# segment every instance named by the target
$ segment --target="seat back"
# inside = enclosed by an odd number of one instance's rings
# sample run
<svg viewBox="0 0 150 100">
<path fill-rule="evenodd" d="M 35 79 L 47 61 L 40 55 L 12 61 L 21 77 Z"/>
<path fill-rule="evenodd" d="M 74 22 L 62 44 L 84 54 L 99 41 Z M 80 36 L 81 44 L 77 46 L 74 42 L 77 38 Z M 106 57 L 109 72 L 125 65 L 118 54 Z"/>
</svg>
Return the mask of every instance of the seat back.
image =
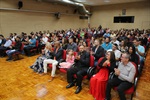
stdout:
<svg viewBox="0 0 150 100">
<path fill-rule="evenodd" d="M 102 58 L 99 58 L 97 66 L 97 70 L 100 70 L 100 66 L 99 65 L 102 60 L 104 57 L 100 57 Z"/>
<path fill-rule="evenodd" d="M 94 56 L 92 55 L 90 55 L 90 67 L 93 67 L 94 65 Z"/>
<path fill-rule="evenodd" d="M 24 45 L 25 44 L 21 43 L 22 44 L 20 50 L 23 51 L 24 47 Z"/>
<path fill-rule="evenodd" d="M 66 50 L 63 50 L 63 56 L 62 54 L 63 58 L 62 56 L 63 60 L 66 60 Z"/>
<path fill-rule="evenodd" d="M 138 75 L 138 69 L 137 65 L 133 62 L 131 62 L 134 66 L 136 70 L 135 77 L 134 77 L 135 79 Z"/>
<path fill-rule="evenodd" d="M 39 42 L 40 41 L 36 40 L 36 48 L 38 48 Z"/>
<path fill-rule="evenodd" d="M 77 52 L 74 52 L 74 56 L 78 55 L 77 54 Z"/>
</svg>

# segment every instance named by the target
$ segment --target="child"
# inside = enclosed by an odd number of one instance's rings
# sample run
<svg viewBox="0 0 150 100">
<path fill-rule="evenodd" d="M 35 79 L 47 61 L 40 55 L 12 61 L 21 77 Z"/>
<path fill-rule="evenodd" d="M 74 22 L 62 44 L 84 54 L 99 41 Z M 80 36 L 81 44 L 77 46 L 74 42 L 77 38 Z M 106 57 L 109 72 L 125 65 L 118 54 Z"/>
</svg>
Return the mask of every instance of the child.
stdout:
<svg viewBox="0 0 150 100">
<path fill-rule="evenodd" d="M 74 62 L 74 58 L 75 59 L 73 50 L 69 50 L 68 53 L 68 54 L 66 58 L 66 62 L 63 62 L 59 64 L 60 66 L 60 68 L 67 68 L 67 69 L 71 67 L 71 66 Z"/>
</svg>

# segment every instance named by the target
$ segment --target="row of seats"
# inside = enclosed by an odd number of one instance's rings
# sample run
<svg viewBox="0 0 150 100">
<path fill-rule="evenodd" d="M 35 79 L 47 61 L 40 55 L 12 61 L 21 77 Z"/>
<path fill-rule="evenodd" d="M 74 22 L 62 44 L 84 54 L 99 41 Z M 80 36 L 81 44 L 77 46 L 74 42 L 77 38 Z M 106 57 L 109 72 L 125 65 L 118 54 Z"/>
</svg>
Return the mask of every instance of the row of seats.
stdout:
<svg viewBox="0 0 150 100">
<path fill-rule="evenodd" d="M 134 82 L 133 86 L 129 89 L 125 91 L 125 94 L 131 94 L 131 98 L 130 99 L 132 100 L 133 96 L 137 86 L 137 82 L 139 77 L 139 72 L 138 68 L 140 67 L 140 60 L 138 66 L 133 62 L 131 63 L 135 66 L 136 70 L 136 73 L 134 78 Z M 93 68 L 94 64 L 94 56 L 92 55 L 90 55 L 90 67 L 87 72 L 87 75 L 86 75 L 82 78 L 85 79 L 89 78 L 89 80 L 91 76 L 92 78 L 92 75 L 99 71 L 100 69 L 99 65 L 98 67 L 97 65 L 96 70 L 94 66 Z M 63 61 L 65 61 L 66 57 L 66 50 L 63 50 Z M 59 72 L 66 73 L 67 73 L 67 69 L 63 68 L 58 69 L 61 71 Z M 114 74 L 115 73 L 110 73 L 109 79 L 113 78 Z M 98 66 L 100 62 L 101 62 L 103 58 L 102 56 L 98 61 Z M 52 65 L 51 64 L 47 65 L 51 68 L 52 68 Z M 76 56 L 77 52 L 74 52 L 74 56 Z M 117 90 L 117 87 L 114 87 L 114 90 Z M 77 78 L 76 74 L 75 76 L 74 74 L 74 78 Z"/>
</svg>

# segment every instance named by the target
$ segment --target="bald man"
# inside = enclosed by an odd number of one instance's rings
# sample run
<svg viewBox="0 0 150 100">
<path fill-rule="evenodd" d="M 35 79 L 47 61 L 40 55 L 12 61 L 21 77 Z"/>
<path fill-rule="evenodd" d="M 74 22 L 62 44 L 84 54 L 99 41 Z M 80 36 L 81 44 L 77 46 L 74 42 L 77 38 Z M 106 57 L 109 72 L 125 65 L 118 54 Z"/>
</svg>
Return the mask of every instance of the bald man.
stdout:
<svg viewBox="0 0 150 100">
<path fill-rule="evenodd" d="M 75 92 L 75 94 L 77 94 L 82 90 L 82 86 L 81 85 L 83 77 L 87 74 L 87 71 L 90 65 L 89 66 L 90 59 L 90 55 L 86 50 L 85 52 L 85 48 L 82 44 L 79 48 L 79 50 L 78 54 L 75 59 L 75 66 L 70 68 L 70 69 L 67 70 L 67 80 L 69 84 L 65 87 L 68 88 L 70 88 L 74 86 L 76 82 L 76 84 L 77 88 Z M 74 74 L 78 75 L 77 76 L 77 80 L 78 81 L 74 82 Z"/>
</svg>

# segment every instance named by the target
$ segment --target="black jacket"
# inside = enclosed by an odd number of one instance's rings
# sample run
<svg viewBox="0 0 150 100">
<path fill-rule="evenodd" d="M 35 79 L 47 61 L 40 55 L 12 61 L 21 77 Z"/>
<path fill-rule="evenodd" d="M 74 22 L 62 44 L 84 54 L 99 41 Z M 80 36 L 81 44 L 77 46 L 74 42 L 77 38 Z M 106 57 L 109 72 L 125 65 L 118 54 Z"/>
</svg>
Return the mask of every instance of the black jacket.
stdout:
<svg viewBox="0 0 150 100">
<path fill-rule="evenodd" d="M 83 52 L 79 52 L 78 55 L 80 55 L 80 59 L 79 60 L 75 59 L 75 66 L 79 67 L 80 68 L 84 68 L 82 67 L 87 68 L 90 66 L 90 54 L 88 52 L 84 51 Z"/>
<path fill-rule="evenodd" d="M 98 61 L 100 57 L 103 57 L 104 55 L 104 49 L 100 46 L 99 46 L 95 54 L 92 55 L 94 56 L 96 61 Z M 92 49 L 93 52 L 95 52 L 96 47 L 95 45 Z"/>
<path fill-rule="evenodd" d="M 56 53 L 56 49 L 55 47 L 53 54 L 52 52 L 53 57 L 56 57 L 56 59 L 59 63 L 60 59 L 62 59 L 63 53 L 63 49 L 60 47 Z"/>
<path fill-rule="evenodd" d="M 16 41 L 16 43 L 14 47 L 15 50 L 20 51 L 21 51 L 21 47 L 22 45 L 21 41 Z"/>
</svg>

